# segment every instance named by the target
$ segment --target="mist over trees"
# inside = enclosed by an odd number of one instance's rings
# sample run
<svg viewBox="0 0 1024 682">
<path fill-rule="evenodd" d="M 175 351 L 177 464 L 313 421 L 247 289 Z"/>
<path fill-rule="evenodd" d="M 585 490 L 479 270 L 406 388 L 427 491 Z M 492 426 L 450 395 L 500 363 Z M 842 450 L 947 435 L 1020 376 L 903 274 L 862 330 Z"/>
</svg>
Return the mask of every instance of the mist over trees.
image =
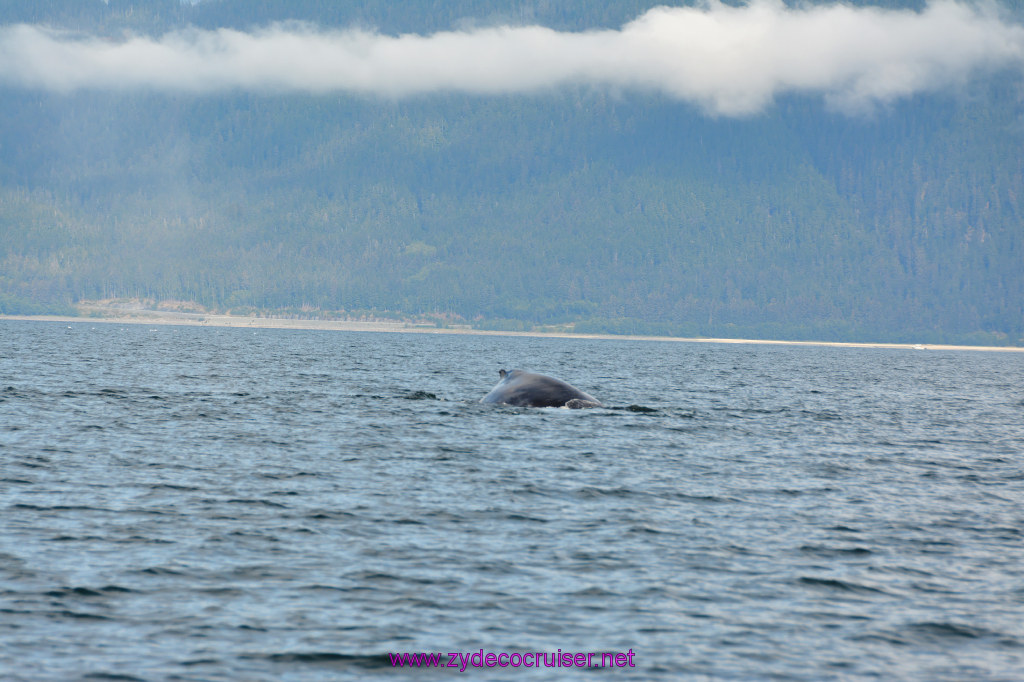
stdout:
<svg viewBox="0 0 1024 682">
<path fill-rule="evenodd" d="M 239 89 L 202 93 L 88 89 L 58 92 L 12 84 L 0 85 L 0 313 L 43 312 L 86 300 L 128 297 L 193 301 L 210 309 L 437 314 L 496 329 L 573 323 L 578 331 L 930 342 L 1022 343 L 1024 330 L 1024 83 L 1017 67 L 948 87 L 903 97 L 858 112 L 842 111 L 817 93 L 782 93 L 760 113 L 725 117 L 665 94 L 576 85 L 524 94 L 431 93 L 396 99 L 347 93 L 250 92 Z M 363 26 L 389 35 L 508 23 L 574 31 L 622 26 L 658 2 L 497 2 L 492 0 L 373 2 L 205 0 L 193 6 L 172 0 L 42 1 L 0 3 L 0 24 L 32 23 L 121 40 L 127 34 L 159 35 L 183 27 L 248 29 L 292 19 L 327 27 Z M 921 8 L 921 3 L 887 2 L 877 6 Z M 1004 10 L 1020 24 L 1018 7 Z"/>
</svg>

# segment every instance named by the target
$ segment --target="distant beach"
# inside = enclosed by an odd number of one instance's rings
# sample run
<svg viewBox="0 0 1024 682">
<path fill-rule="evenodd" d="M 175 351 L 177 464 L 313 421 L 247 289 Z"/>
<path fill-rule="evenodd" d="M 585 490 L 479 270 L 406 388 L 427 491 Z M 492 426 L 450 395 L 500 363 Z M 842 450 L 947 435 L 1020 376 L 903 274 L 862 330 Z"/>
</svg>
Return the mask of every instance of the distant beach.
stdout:
<svg viewBox="0 0 1024 682">
<path fill-rule="evenodd" d="M 449 334 L 623 340 L 658 341 L 665 342 L 838 347 L 859 348 L 882 348 L 916 350 L 944 350 L 1024 352 L 1024 347 L 1006 346 L 983 346 L 866 342 L 802 341 L 761 339 L 697 338 L 560 332 L 483 330 L 459 325 L 440 327 L 435 325 L 383 320 L 328 320 L 300 319 L 151 310 L 107 309 L 94 316 L 12 315 L 0 315 L 0 320 L 17 320 L 80 323 L 198 326 L 232 328 L 252 328 L 432 334 Z"/>
</svg>

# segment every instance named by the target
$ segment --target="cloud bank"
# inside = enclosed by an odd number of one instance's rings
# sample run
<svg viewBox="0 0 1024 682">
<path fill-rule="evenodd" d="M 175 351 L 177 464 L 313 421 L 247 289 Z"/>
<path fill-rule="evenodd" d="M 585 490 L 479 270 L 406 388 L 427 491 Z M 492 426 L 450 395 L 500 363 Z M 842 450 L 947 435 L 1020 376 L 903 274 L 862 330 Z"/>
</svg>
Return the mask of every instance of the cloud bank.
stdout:
<svg viewBox="0 0 1024 682">
<path fill-rule="evenodd" d="M 360 30 L 329 31 L 306 25 L 276 25 L 251 32 L 184 30 L 157 38 L 140 36 L 117 40 L 58 32 L 27 24 L 0 28 L 0 83 L 50 91 L 143 89 L 199 93 L 238 90 L 269 92 L 347 92 L 398 98 L 437 91 L 494 94 L 528 93 L 579 85 L 666 93 L 720 115 L 757 113 L 783 92 L 818 93 L 839 107 L 864 107 L 920 92 L 955 86 L 978 74 L 1001 68 L 1024 69 L 1024 27 L 1002 18 L 994 5 L 973 5 L 947 0 L 932 2 L 921 13 L 839 5 L 787 8 L 777 0 L 758 0 L 737 9 L 713 0 L 699 7 L 655 7 L 620 29 L 563 33 L 540 26 L 497 27 L 419 35 L 392 36 Z"/>
</svg>

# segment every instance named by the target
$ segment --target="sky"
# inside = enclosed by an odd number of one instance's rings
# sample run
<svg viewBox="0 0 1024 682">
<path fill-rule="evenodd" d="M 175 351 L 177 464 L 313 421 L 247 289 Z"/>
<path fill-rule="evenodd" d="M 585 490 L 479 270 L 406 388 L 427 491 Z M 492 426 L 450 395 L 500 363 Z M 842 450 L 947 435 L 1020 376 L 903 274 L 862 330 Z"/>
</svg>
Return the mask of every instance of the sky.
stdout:
<svg viewBox="0 0 1024 682">
<path fill-rule="evenodd" d="M 1024 27 L 1007 19 L 995 4 L 968 4 L 946 0 L 931 3 L 921 12 L 835 4 L 789 8 L 775 0 L 756 0 L 745 7 L 730 7 L 713 1 L 697 7 L 656 7 L 616 30 L 562 32 L 541 26 L 495 26 L 429 34 L 388 35 L 364 30 L 326 30 L 310 24 L 278 24 L 248 31 L 190 29 L 159 36 L 135 35 L 114 40 L 21 24 L 0 28 L 0 82 L 19 87 L 52 91 L 149 89 L 155 91 L 209 93 L 225 91 L 349 93 L 396 98 L 439 92 L 490 94 L 533 93 L 580 85 L 624 91 L 656 91 L 696 104 L 712 115 L 754 115 L 769 106 L 777 95 L 793 92 L 818 94 L 836 109 L 856 111 L 921 92 L 957 88 L 969 80 L 1003 69 L 1024 70 Z"/>
</svg>

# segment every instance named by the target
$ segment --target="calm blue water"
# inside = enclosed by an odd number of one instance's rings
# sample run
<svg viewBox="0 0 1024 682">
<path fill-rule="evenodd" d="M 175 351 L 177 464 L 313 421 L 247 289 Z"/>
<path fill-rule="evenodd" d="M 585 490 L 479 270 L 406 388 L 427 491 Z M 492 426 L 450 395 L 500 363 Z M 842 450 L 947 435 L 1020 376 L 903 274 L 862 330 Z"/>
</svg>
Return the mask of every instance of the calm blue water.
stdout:
<svg viewBox="0 0 1024 682">
<path fill-rule="evenodd" d="M 0 680 L 302 680 L 395 678 L 387 652 L 634 652 L 635 667 L 603 670 L 505 668 L 433 671 L 428 678 L 548 679 L 1011 680 L 1024 678 L 1024 359 L 1018 354 L 136 326 L 1 321 L 0 326 Z M 497 381 L 499 368 L 519 368 L 558 375 L 613 407 L 590 410 L 503 408 L 476 403 Z"/>
</svg>

